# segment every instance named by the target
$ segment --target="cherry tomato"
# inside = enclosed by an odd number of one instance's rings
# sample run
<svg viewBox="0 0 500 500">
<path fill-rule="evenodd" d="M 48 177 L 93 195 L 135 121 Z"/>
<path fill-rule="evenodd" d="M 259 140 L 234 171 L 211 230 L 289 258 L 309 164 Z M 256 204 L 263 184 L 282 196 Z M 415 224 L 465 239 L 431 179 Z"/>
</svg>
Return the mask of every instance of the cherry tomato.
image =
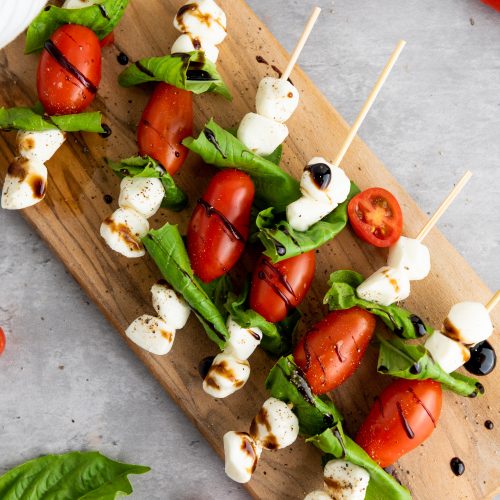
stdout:
<svg viewBox="0 0 500 500">
<path fill-rule="evenodd" d="M 0 355 L 4 352 L 5 348 L 6 340 L 5 334 L 2 328 L 0 326 Z"/>
<path fill-rule="evenodd" d="M 357 195 L 349 202 L 348 209 L 348 214 L 351 225 L 355 233 L 363 240 L 377 247 L 388 247 L 396 243 L 402 234 L 403 222 L 402 212 L 399 204 L 395 197 L 385 189 L 379 188 L 371 188 Z"/>
<path fill-rule="evenodd" d="M 194 273 L 203 281 L 207 283 L 227 273 L 238 261 L 244 249 L 249 232 L 251 209 L 255 193 L 255 189 L 251 178 L 246 174 L 237 170 L 223 170 L 213 177 L 204 195 L 199 201 L 193 213 L 188 229 L 187 242 L 188 252 Z"/>
<path fill-rule="evenodd" d="M 115 37 L 114 32 L 111 32 L 100 41 L 100 45 L 102 49 L 103 48 L 113 44 L 115 41 Z"/>
<path fill-rule="evenodd" d="M 78 25 L 68 24 L 57 29 L 46 44 L 39 61 L 37 77 L 37 86 L 39 98 L 46 112 L 51 115 L 79 113 L 88 107 L 93 101 L 101 79 L 101 49 L 99 40 L 93 31 L 86 27 Z"/>
<path fill-rule="evenodd" d="M 311 251 L 273 264 L 267 256 L 262 255 L 258 262 L 253 274 L 250 295 L 250 307 L 261 315 L 268 321 L 274 323 L 284 320 L 292 308 L 296 308 L 304 299 L 311 285 L 315 270 L 315 251 Z"/>
<path fill-rule="evenodd" d="M 138 144 L 141 155 L 149 155 L 160 163 L 172 176 L 180 169 L 188 154 L 188 149 L 181 144 L 184 139 L 192 135 L 193 125 L 193 116 L 192 93 L 164 83 L 159 83 L 150 99 L 148 104 L 143 113 L 138 128 Z"/>
<path fill-rule="evenodd" d="M 314 326 L 297 345 L 294 352 L 294 360 L 303 371 L 314 394 L 322 394 L 332 391 L 354 373 L 359 366 L 375 330 L 376 323 L 375 316 L 360 308 L 356 307 L 351 309 L 330 312 L 325 318 Z"/>
<path fill-rule="evenodd" d="M 373 405 L 367 418 L 361 427 L 356 437 L 356 441 L 382 468 L 391 465 L 404 455 L 417 447 L 431 435 L 435 428 L 441 413 L 442 401 L 442 389 L 440 384 L 432 380 L 411 380 L 399 379 L 394 382 L 383 391 Z"/>
<path fill-rule="evenodd" d="M 484 3 L 499 11 L 500 11 L 500 0 L 480 0 Z"/>
</svg>

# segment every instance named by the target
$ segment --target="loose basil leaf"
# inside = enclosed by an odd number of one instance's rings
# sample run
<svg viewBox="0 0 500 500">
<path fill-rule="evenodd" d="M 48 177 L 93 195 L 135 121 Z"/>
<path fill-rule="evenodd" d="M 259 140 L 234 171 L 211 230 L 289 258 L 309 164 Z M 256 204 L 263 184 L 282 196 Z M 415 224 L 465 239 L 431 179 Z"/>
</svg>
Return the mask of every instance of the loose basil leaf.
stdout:
<svg viewBox="0 0 500 500">
<path fill-rule="evenodd" d="M 441 383 L 446 388 L 462 396 L 470 397 L 474 397 L 481 393 L 482 387 L 477 380 L 457 373 L 448 374 L 434 361 L 425 347 L 421 345 L 411 345 L 406 343 L 399 339 L 395 338 L 388 340 L 380 338 L 380 348 L 378 360 L 378 369 L 379 373 L 401 378 L 413 380 L 422 380 L 431 379 Z"/>
<path fill-rule="evenodd" d="M 100 112 L 86 112 L 84 113 L 55 116 L 50 117 L 50 120 L 61 130 L 67 132 L 85 132 L 104 133 L 105 131 L 102 125 L 102 116 Z"/>
<path fill-rule="evenodd" d="M 148 156 L 135 156 L 133 157 L 115 162 L 108 160 L 108 164 L 115 174 L 121 178 L 127 177 L 156 178 L 160 179 L 163 185 L 165 192 L 162 207 L 175 211 L 182 211 L 187 205 L 188 199 L 185 193 L 176 185 L 174 180 L 170 174 L 157 162 L 152 158 Z"/>
<path fill-rule="evenodd" d="M 396 305 L 384 306 L 364 300 L 358 297 L 356 293 L 356 289 L 364 280 L 363 276 L 353 271 L 345 270 L 332 273 L 328 282 L 330 288 L 324 298 L 323 304 L 328 304 L 329 310 L 344 310 L 357 306 L 364 309 L 377 316 L 382 320 L 389 329 L 399 336 L 408 339 L 413 339 L 418 338 L 417 330 L 411 319 L 416 317 L 408 311 Z M 425 326 L 427 333 L 432 333 L 432 328 Z"/>
<path fill-rule="evenodd" d="M 206 59 L 203 51 L 194 51 L 189 53 L 178 53 L 161 57 L 145 58 L 125 69 L 119 76 L 119 84 L 124 87 L 129 87 L 149 82 L 164 82 L 181 89 L 190 91 L 196 94 L 211 92 L 222 95 L 228 100 L 232 99 L 230 92 L 218 72 L 214 63 Z"/>
<path fill-rule="evenodd" d="M 62 455 L 48 455 L 30 461 L 16 467 L 0 477 L 0 499 L 7 500 L 54 498 L 79 499 L 112 500 L 122 495 L 127 496 L 133 492 L 132 486 L 127 476 L 131 474 L 143 474 L 150 471 L 150 467 L 126 464 L 114 461 L 96 452 L 72 452 Z"/>
<path fill-rule="evenodd" d="M 111 33 L 120 20 L 128 4 L 128 0 L 101 0 L 95 5 L 78 9 L 68 9 L 56 7 L 51 5 L 46 7 L 32 22 L 28 28 L 25 47 L 25 53 L 28 54 L 42 49 L 44 44 L 59 27 L 66 24 L 76 24 L 85 26 L 91 29 L 101 40 Z"/>
<path fill-rule="evenodd" d="M 301 197 L 298 181 L 282 170 L 274 163 L 249 151 L 240 141 L 229 132 L 223 129 L 211 119 L 198 138 L 187 138 L 182 142 L 186 147 L 202 157 L 205 162 L 220 168 L 236 168 L 248 174 L 254 182 L 256 190 L 255 203 L 261 208 L 274 207 L 279 211 L 284 211 L 287 205 Z"/>
<path fill-rule="evenodd" d="M 257 236 L 265 248 L 265 254 L 275 263 L 318 248 L 332 239 L 346 227 L 348 219 L 347 208 L 349 201 L 360 192 L 355 184 L 351 182 L 351 189 L 347 200 L 341 204 L 331 213 L 304 232 L 295 231 L 287 221 L 285 212 L 277 214 L 274 208 L 269 208 L 259 213 L 256 220 L 256 224 L 259 231 Z"/>
<path fill-rule="evenodd" d="M 226 305 L 233 293 L 233 287 L 231 279 L 228 274 L 225 274 L 220 277 L 208 283 L 205 283 L 198 279 L 199 284 L 205 291 L 209 297 L 221 313 L 226 320 L 229 314 L 227 310 Z"/>
<path fill-rule="evenodd" d="M 370 474 L 370 479 L 366 493 L 365 500 L 407 500 L 411 499 L 411 494 L 405 487 L 398 483 L 394 477 L 388 473 L 372 460 L 366 452 L 350 438 L 344 434 L 341 424 L 339 423 L 333 427 L 326 430 L 320 434 L 314 436 L 306 440 L 328 455 L 326 459 L 338 458 L 350 462 L 363 468 Z"/>
<path fill-rule="evenodd" d="M 157 230 L 151 230 L 142 240 L 146 249 L 155 262 L 166 281 L 187 301 L 203 325 L 209 338 L 218 345 L 221 350 L 225 347 L 226 341 L 229 335 L 226 326 L 224 317 L 195 277 L 193 273 L 185 246 L 177 226 L 168 224 Z"/>
<path fill-rule="evenodd" d="M 270 155 L 263 157 L 267 160 L 273 163 L 278 166 L 280 165 L 283 153 L 283 146 L 279 145 L 277 149 L 272 153 Z M 232 135 L 236 136 L 236 132 Z"/>
</svg>

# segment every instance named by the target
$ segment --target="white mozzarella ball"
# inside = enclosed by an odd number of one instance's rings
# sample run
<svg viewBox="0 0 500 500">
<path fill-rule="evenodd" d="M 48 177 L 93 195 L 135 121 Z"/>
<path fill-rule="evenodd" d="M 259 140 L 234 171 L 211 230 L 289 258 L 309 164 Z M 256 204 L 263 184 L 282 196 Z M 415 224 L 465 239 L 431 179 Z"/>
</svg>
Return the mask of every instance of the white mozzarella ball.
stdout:
<svg viewBox="0 0 500 500">
<path fill-rule="evenodd" d="M 162 319 L 147 315 L 143 315 L 132 322 L 125 332 L 128 338 L 143 349 L 155 355 L 165 355 L 169 353 L 173 345 L 175 338 L 175 330 L 171 330 L 167 324 Z"/>
<path fill-rule="evenodd" d="M 47 179 L 48 174 L 46 166 L 41 162 L 20 157 L 17 157 L 8 167 L 3 186 L 1 204 L 2 208 L 10 210 L 17 210 L 26 208 L 36 204 L 44 198 L 46 193 Z"/>
<path fill-rule="evenodd" d="M 379 304 L 384 306 L 388 306 L 396 302 L 404 300 L 410 296 L 410 282 L 406 273 L 398 269 L 385 266 L 374 273 L 357 288 L 357 295 L 362 299 Z"/>
<path fill-rule="evenodd" d="M 119 206 L 122 208 L 130 208 L 147 218 L 154 216 L 161 206 L 165 193 L 163 185 L 160 179 L 156 178 L 128 177 L 122 179 L 120 187 Z"/>
<path fill-rule="evenodd" d="M 444 322 L 444 331 L 447 336 L 465 344 L 475 344 L 483 341 L 489 338 L 493 332 L 493 325 L 489 314 L 486 308 L 483 304 L 475 302 L 462 302 L 453 306 Z"/>
<path fill-rule="evenodd" d="M 56 152 L 62 145 L 65 141 L 66 137 L 65 133 L 57 129 L 51 130 L 37 132 L 25 131 L 19 131 L 17 135 L 17 142 L 19 154 L 20 156 L 43 163 L 51 159 Z"/>
<path fill-rule="evenodd" d="M 101 2 L 98 0 L 65 0 L 64 4 L 62 6 L 63 8 L 68 9 L 78 9 L 91 6 Z"/>
<path fill-rule="evenodd" d="M 280 123 L 286 122 L 292 115 L 296 109 L 299 103 L 299 92 L 289 81 L 285 81 L 277 78 L 269 77 L 265 77 L 260 82 L 256 96 L 256 109 L 258 114 Z"/>
<path fill-rule="evenodd" d="M 188 1 L 184 6 L 180 8 L 174 20 L 174 25 L 177 30 L 185 34 L 189 34 L 194 37 L 203 39 L 212 44 L 217 45 L 223 42 L 227 34 L 226 28 L 227 24 L 226 16 L 223 10 L 212 0 L 199 0 L 196 2 Z"/>
<path fill-rule="evenodd" d="M 389 248 L 388 261 L 388 266 L 400 269 L 406 272 L 410 280 L 422 280 L 426 278 L 430 272 L 431 268 L 431 262 L 429 248 L 415 239 L 401 236 L 397 242 Z"/>
<path fill-rule="evenodd" d="M 151 289 L 153 305 L 159 316 L 161 318 L 166 322 L 170 329 L 175 330 L 182 329 L 187 322 L 191 312 L 190 308 L 186 301 L 181 297 L 178 296 L 174 290 L 162 284 L 155 284 Z"/>
<path fill-rule="evenodd" d="M 324 478 L 325 484 L 332 498 L 340 500 L 364 500 L 370 478 L 369 473 L 363 468 L 345 460 L 334 459 L 330 461 L 325 465 L 324 472 Z"/>
<path fill-rule="evenodd" d="M 435 331 L 427 340 L 425 343 L 425 347 L 429 352 L 435 362 L 439 364 L 446 373 L 450 373 L 456 370 L 470 359 L 470 351 L 462 344 L 443 335 L 440 331 Z"/>
<path fill-rule="evenodd" d="M 233 356 L 238 359 L 245 360 L 249 358 L 261 342 L 263 335 L 262 331 L 258 328 L 243 328 L 229 316 L 227 322 L 227 328 L 229 333 L 229 337 L 224 352 Z"/>
<path fill-rule="evenodd" d="M 225 472 L 231 479 L 239 483 L 247 483 L 251 478 L 257 466 L 262 450 L 247 433 L 230 431 L 225 434 L 223 438 L 225 461 Z"/>
<path fill-rule="evenodd" d="M 205 392 L 215 398 L 223 399 L 231 395 L 243 387 L 246 383 L 250 375 L 250 366 L 248 361 L 238 359 L 231 355 L 223 352 L 215 357 L 206 377 L 203 382 L 203 388 Z"/>
<path fill-rule="evenodd" d="M 119 208 L 109 217 L 102 223 L 100 230 L 101 237 L 105 240 L 109 247 L 115 251 L 129 258 L 137 258 L 145 255 L 145 251 L 143 246 L 141 240 L 149 231 L 149 224 L 146 218 L 131 208 Z"/>
<path fill-rule="evenodd" d="M 297 439 L 299 431 L 299 423 L 297 417 L 290 409 L 286 403 L 275 398 L 270 397 L 263 405 L 259 412 L 253 420 L 251 424 L 250 433 L 254 440 L 264 448 L 272 450 L 285 448 L 290 445 Z"/>
<path fill-rule="evenodd" d="M 332 498 L 330 494 L 324 491 L 318 490 L 311 492 L 303 498 L 305 499 L 303 500 L 331 500 Z"/>
<path fill-rule="evenodd" d="M 336 205 L 321 203 L 314 200 L 308 197 L 302 197 L 288 205 L 286 210 L 287 220 L 290 225 L 294 230 L 303 232 L 308 230 L 313 225 L 321 220 L 336 208 Z"/>
<path fill-rule="evenodd" d="M 238 129 L 237 137 L 249 150 L 258 155 L 267 156 L 274 152 L 285 140 L 288 135 L 288 128 L 284 124 L 276 122 L 270 119 L 255 113 L 248 113 L 242 120 Z"/>
<path fill-rule="evenodd" d="M 189 53 L 195 51 L 204 51 L 206 59 L 210 60 L 211 62 L 216 63 L 219 55 L 219 49 L 214 45 L 206 42 L 198 38 L 194 38 L 187 34 L 181 34 L 174 43 L 171 49 L 171 54 L 184 53 Z"/>
</svg>

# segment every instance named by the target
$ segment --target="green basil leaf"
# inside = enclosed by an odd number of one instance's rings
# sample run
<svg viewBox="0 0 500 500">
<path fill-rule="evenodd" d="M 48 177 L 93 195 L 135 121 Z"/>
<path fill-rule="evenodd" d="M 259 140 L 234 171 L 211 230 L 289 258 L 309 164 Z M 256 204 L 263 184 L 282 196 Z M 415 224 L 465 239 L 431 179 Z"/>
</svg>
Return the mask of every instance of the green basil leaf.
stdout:
<svg viewBox="0 0 500 500">
<path fill-rule="evenodd" d="M 91 29 L 101 40 L 111 33 L 120 20 L 128 4 L 128 0 L 102 0 L 98 4 L 78 9 L 66 9 L 53 6 L 47 6 L 32 22 L 28 28 L 25 46 L 25 53 L 28 54 L 42 49 L 44 44 L 59 27 L 66 24 L 76 24 L 85 26 Z"/>
<path fill-rule="evenodd" d="M 323 304 L 328 304 L 329 310 L 343 310 L 358 306 L 379 317 L 389 329 L 399 336 L 408 339 L 419 338 L 411 318 L 415 317 L 412 313 L 394 304 L 389 306 L 384 306 L 364 300 L 358 297 L 356 293 L 356 288 L 365 280 L 360 274 L 353 271 L 344 270 L 335 272 L 330 275 L 329 284 L 330 288 L 324 298 Z M 432 328 L 425 326 L 427 333 L 432 333 Z"/>
<path fill-rule="evenodd" d="M 190 91 L 196 94 L 211 92 L 222 95 L 228 100 L 232 99 L 230 92 L 218 72 L 214 63 L 206 59 L 203 51 L 194 51 L 189 53 L 178 53 L 161 57 L 145 58 L 125 69 L 119 76 L 119 84 L 124 87 L 128 87 L 149 82 L 165 82 L 178 88 Z"/>
<path fill-rule="evenodd" d="M 185 246 L 177 226 L 166 224 L 163 228 L 156 230 L 151 230 L 142 240 L 146 249 L 157 265 L 164 278 L 188 303 L 202 323 L 210 339 L 218 345 L 221 350 L 225 347 L 226 341 L 229 335 L 225 323 L 225 318 L 196 278 L 193 273 Z"/>
<path fill-rule="evenodd" d="M 380 348 L 378 360 L 378 369 L 379 373 L 401 378 L 413 380 L 422 380 L 431 379 L 441 383 L 447 389 L 465 397 L 474 397 L 480 393 L 480 387 L 477 380 L 457 373 L 453 373 L 449 374 L 443 371 L 439 364 L 434 361 L 427 350 L 423 345 L 410 345 L 397 338 L 388 340 L 380 338 Z"/>
<path fill-rule="evenodd" d="M 86 112 L 84 113 L 55 116 L 50 117 L 50 120 L 61 130 L 67 132 L 85 132 L 104 133 L 105 131 L 102 126 L 102 116 L 100 112 Z"/>
<path fill-rule="evenodd" d="M 256 220 L 256 224 L 259 231 L 257 236 L 265 248 L 265 254 L 275 263 L 285 259 L 288 259 L 309 251 L 314 250 L 331 240 L 345 228 L 348 220 L 347 207 L 350 200 L 360 192 L 355 184 L 351 182 L 351 189 L 347 200 L 341 204 L 331 213 L 304 232 L 295 231 L 287 221 L 285 212 L 277 214 L 273 208 L 267 209 L 259 213 Z"/>
<path fill-rule="evenodd" d="M 104 500 L 111 500 L 123 495 L 127 496 L 133 492 L 132 486 L 127 476 L 131 474 L 143 474 L 150 471 L 150 467 L 126 464 L 114 461 L 96 452 L 71 452 L 63 455 L 48 455 L 30 461 L 16 467 L 0 477 L 0 499 L 5 500 L 63 498 L 67 499 Z"/>
<path fill-rule="evenodd" d="M 397 482 L 395 478 L 388 473 L 372 460 L 366 452 L 350 438 L 344 434 L 341 424 L 339 423 L 333 427 L 328 429 L 321 433 L 306 440 L 328 455 L 325 459 L 337 458 L 342 459 L 364 468 L 370 475 L 370 479 L 366 493 L 365 500 L 407 500 L 411 499 L 411 494 L 406 488 Z"/>
<path fill-rule="evenodd" d="M 280 165 L 283 153 L 283 146 L 279 145 L 277 149 L 272 153 L 269 155 L 264 157 L 266 160 L 271 162 L 278 166 Z M 232 135 L 236 136 L 237 131 Z"/>
<path fill-rule="evenodd" d="M 135 156 L 133 157 L 115 162 L 108 160 L 108 165 L 117 176 L 121 178 L 127 177 L 156 178 L 160 179 L 163 185 L 165 192 L 162 207 L 175 211 L 182 211 L 187 205 L 188 199 L 185 193 L 176 185 L 174 180 L 170 174 L 157 162 L 152 158 L 148 156 Z"/>
<path fill-rule="evenodd" d="M 274 163 L 249 151 L 240 141 L 229 132 L 223 129 L 211 119 L 198 138 L 187 138 L 182 142 L 186 147 L 200 156 L 206 163 L 221 168 L 236 168 L 248 174 L 254 182 L 256 190 L 255 203 L 262 208 L 273 206 L 279 211 L 285 210 L 287 205 L 301 197 L 298 181 L 282 170 Z"/>
</svg>

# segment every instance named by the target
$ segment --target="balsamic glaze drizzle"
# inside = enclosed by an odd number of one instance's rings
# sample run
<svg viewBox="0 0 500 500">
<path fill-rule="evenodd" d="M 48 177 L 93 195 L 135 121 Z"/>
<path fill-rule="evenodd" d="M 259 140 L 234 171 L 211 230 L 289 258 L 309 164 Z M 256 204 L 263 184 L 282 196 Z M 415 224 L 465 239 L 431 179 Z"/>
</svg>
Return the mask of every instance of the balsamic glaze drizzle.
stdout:
<svg viewBox="0 0 500 500">
<path fill-rule="evenodd" d="M 98 6 L 101 13 L 101 14 L 105 19 L 110 20 L 110 18 L 106 9 L 103 4 L 99 4 Z"/>
<path fill-rule="evenodd" d="M 485 341 L 478 344 L 470 349 L 471 357 L 463 366 L 471 373 L 478 376 L 482 376 L 487 375 L 493 371 L 496 365 L 497 358 L 496 353 L 492 345 L 489 342 Z"/>
<path fill-rule="evenodd" d="M 138 60 L 135 64 L 138 69 L 143 73 L 152 78 L 154 78 L 154 73 L 147 68 L 139 61 Z"/>
<path fill-rule="evenodd" d="M 453 472 L 456 476 L 461 476 L 465 471 L 465 466 L 463 462 L 460 458 L 456 457 L 454 457 L 450 462 L 450 466 Z"/>
<path fill-rule="evenodd" d="M 246 239 L 241 234 L 238 230 L 224 214 L 215 208 L 204 199 L 200 198 L 197 203 L 203 207 L 208 217 L 211 217 L 212 215 L 216 215 L 230 233 L 233 239 L 240 242 L 245 243 Z"/>
<path fill-rule="evenodd" d="M 270 270 L 272 274 L 273 274 L 277 277 L 280 282 L 286 289 L 294 298 L 297 298 L 292 287 L 284 275 L 268 260 L 264 260 L 263 265 Z"/>
<path fill-rule="evenodd" d="M 318 163 L 316 164 L 308 165 L 305 170 L 310 172 L 313 180 L 317 187 L 321 190 L 326 190 L 330 184 L 332 176 L 330 167 L 324 163 Z"/>
<path fill-rule="evenodd" d="M 286 295 L 270 280 L 266 274 L 266 273 L 262 271 L 258 273 L 258 278 L 266 282 L 266 283 L 283 301 L 284 302 L 287 309 L 292 309 L 293 307 L 290 301 Z"/>
<path fill-rule="evenodd" d="M 409 390 L 412 394 L 413 396 L 416 400 L 422 407 L 424 409 L 431 420 L 435 428 L 436 428 L 436 421 L 434 417 L 430 411 L 417 395 L 412 388 L 409 388 Z"/>
<path fill-rule="evenodd" d="M 415 435 L 411 427 L 410 426 L 408 421 L 404 413 L 400 402 L 398 401 L 396 404 L 400 418 L 403 427 L 409 439 L 414 439 Z"/>
<path fill-rule="evenodd" d="M 198 69 L 188 69 L 186 72 L 186 76 L 187 80 L 194 81 L 200 81 L 204 82 L 217 81 L 216 79 L 212 78 L 212 77 L 209 72 L 204 70 Z"/>
<path fill-rule="evenodd" d="M 206 378 L 215 358 L 214 356 L 210 356 L 201 360 L 198 366 L 198 369 L 199 373 L 203 380 Z"/>
<path fill-rule="evenodd" d="M 207 128 L 204 129 L 204 134 L 207 139 L 217 150 L 222 156 L 225 160 L 227 157 L 224 153 L 220 146 L 214 133 L 211 129 Z"/>
</svg>

